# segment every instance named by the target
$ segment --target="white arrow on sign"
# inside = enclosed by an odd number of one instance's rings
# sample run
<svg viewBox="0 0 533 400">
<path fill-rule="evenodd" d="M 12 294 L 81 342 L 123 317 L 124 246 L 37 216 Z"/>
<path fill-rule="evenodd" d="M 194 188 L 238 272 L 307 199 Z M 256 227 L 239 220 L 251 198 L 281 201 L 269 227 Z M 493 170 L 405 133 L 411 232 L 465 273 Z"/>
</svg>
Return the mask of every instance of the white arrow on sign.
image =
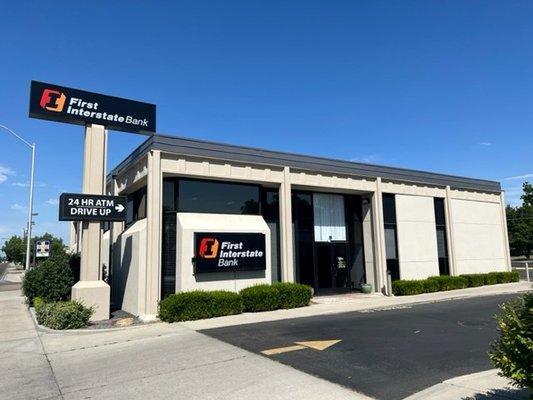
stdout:
<svg viewBox="0 0 533 400">
<path fill-rule="evenodd" d="M 115 208 L 118 212 L 122 212 L 125 208 L 122 204 L 119 204 L 115 206 Z"/>
</svg>

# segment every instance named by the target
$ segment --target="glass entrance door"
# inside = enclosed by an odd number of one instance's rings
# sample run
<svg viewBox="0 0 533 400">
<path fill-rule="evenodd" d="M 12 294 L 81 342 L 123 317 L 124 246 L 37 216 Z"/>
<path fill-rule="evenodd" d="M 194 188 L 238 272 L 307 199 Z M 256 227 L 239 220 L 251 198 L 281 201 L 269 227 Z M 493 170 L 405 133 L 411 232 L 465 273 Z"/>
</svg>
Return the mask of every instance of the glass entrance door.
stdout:
<svg viewBox="0 0 533 400">
<path fill-rule="evenodd" d="M 324 243 L 315 243 L 317 278 L 317 286 L 320 292 L 325 289 L 340 290 L 342 289 L 349 290 L 350 286 L 350 271 L 347 260 L 348 250 L 348 243 L 322 242 Z"/>
</svg>

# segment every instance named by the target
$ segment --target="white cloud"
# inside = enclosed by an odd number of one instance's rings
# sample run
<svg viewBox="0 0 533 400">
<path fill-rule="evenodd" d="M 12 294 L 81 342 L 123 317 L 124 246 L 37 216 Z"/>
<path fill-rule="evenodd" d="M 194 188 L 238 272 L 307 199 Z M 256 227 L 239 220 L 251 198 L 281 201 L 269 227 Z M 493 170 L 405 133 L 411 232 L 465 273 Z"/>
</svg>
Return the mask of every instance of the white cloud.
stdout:
<svg viewBox="0 0 533 400">
<path fill-rule="evenodd" d="M 492 143 L 490 142 L 482 141 L 484 142 L 480 142 L 477 144 L 481 146 L 485 146 L 487 147 L 492 145 Z"/>
<path fill-rule="evenodd" d="M 14 210 L 18 211 L 21 210 L 26 210 L 27 207 L 19 204 L 17 203 L 11 205 L 11 209 Z"/>
<path fill-rule="evenodd" d="M 522 180 L 530 178 L 533 178 L 533 173 L 528 173 L 523 175 L 513 176 L 500 179 L 504 181 L 515 180 Z"/>
<path fill-rule="evenodd" d="M 49 198 L 45 203 L 48 205 L 55 206 L 59 204 L 59 200 L 55 198 Z"/>
<path fill-rule="evenodd" d="M 0 165 L 0 183 L 2 183 L 8 179 L 8 175 L 9 176 L 15 175 L 15 171 L 8 167 Z"/>
</svg>

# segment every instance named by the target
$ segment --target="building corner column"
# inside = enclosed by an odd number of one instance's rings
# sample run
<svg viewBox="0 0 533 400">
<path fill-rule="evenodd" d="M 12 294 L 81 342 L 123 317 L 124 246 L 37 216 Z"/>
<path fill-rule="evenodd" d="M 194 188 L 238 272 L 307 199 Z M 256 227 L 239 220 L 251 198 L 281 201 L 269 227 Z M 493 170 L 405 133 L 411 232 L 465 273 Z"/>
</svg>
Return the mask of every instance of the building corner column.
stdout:
<svg viewBox="0 0 533 400">
<path fill-rule="evenodd" d="M 283 175 L 284 179 L 280 186 L 279 192 L 280 206 L 280 215 L 281 227 L 280 231 L 281 237 L 281 247 L 282 275 L 282 281 L 287 282 L 295 282 L 295 275 L 293 257 L 293 243 L 292 220 L 292 205 L 291 192 L 290 171 L 289 167 L 285 167 Z"/>
<path fill-rule="evenodd" d="M 450 273 L 453 277 L 458 275 L 456 255 L 455 252 L 455 240 L 454 225 L 453 210 L 451 202 L 451 190 L 450 186 L 446 186 L 445 207 L 446 238 L 448 243 L 448 260 L 450 269 Z"/>
<path fill-rule="evenodd" d="M 81 245 L 80 280 L 71 288 L 71 299 L 83 302 L 86 306 L 93 307 L 94 311 L 91 321 L 108 319 L 110 310 L 110 286 L 102 280 L 101 271 L 102 267 L 101 250 L 102 231 L 100 222 L 81 222 Z M 90 194 L 103 195 L 105 190 L 106 140 L 107 133 L 104 126 L 88 124 L 85 129 L 84 150 L 83 185 L 83 194 Z"/>
<path fill-rule="evenodd" d="M 506 266 L 505 265 L 507 271 L 512 271 L 512 265 L 510 255 L 510 247 L 509 242 L 507 222 L 506 215 L 506 211 L 505 196 L 503 190 L 500 194 L 500 204 L 501 212 L 502 226 L 504 242 L 504 254 L 505 258 Z"/>
<path fill-rule="evenodd" d="M 144 309 L 140 316 L 143 320 L 151 320 L 156 318 L 158 311 L 158 304 L 160 297 L 161 273 L 161 243 L 162 221 L 162 184 L 161 155 L 160 151 L 153 150 L 148 153 L 147 168 L 148 166 L 147 185 L 147 196 L 146 200 L 147 206 L 147 229 L 146 234 L 147 238 L 146 261 L 145 269 L 146 273 L 144 297 Z"/>
<path fill-rule="evenodd" d="M 380 176 L 376 180 L 376 188 L 372 198 L 372 208 L 374 212 L 372 214 L 374 229 L 374 246 L 375 262 L 377 274 L 376 273 L 377 283 L 376 292 L 381 292 L 386 294 L 387 276 L 386 250 L 385 245 L 385 237 L 383 213 L 382 190 L 382 182 Z"/>
</svg>

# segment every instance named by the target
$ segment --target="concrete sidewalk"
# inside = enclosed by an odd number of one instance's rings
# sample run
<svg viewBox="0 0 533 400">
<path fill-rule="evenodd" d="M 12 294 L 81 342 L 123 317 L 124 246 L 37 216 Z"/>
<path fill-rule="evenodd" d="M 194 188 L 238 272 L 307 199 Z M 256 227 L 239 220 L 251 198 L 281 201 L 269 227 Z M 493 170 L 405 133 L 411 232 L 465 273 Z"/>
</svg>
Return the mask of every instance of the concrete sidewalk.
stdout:
<svg viewBox="0 0 533 400">
<path fill-rule="evenodd" d="M 388 297 L 380 294 L 367 294 L 353 293 L 338 295 L 318 297 L 313 298 L 312 303 L 309 307 L 285 310 L 278 310 L 269 312 L 249 313 L 203 320 L 184 322 L 179 324 L 195 330 L 199 330 L 253 323 L 334 314 L 357 311 L 362 312 L 372 312 L 373 310 L 403 308 L 410 307 L 417 304 L 421 304 L 459 299 L 514 293 L 518 294 L 533 290 L 533 283 L 525 282 L 494 285 L 409 296 Z"/>
<path fill-rule="evenodd" d="M 368 397 L 252 353 L 208 337 L 178 324 L 161 323 L 106 330 L 90 330 L 70 332 L 45 332 L 37 331 L 19 290 L 0 292 L 0 363 L 2 370 L 0 377 L 0 397 L 12 400 L 24 399 L 148 399 L 248 399 L 267 400 L 280 399 L 325 400 L 368 399 Z"/>
<path fill-rule="evenodd" d="M 520 389 L 512 386 L 508 380 L 498 375 L 498 370 L 494 369 L 477 373 L 462 376 L 447 380 L 404 399 L 405 400 L 447 400 L 451 399 L 474 400 L 525 400 L 529 399 L 529 391 L 526 389 Z"/>
</svg>

